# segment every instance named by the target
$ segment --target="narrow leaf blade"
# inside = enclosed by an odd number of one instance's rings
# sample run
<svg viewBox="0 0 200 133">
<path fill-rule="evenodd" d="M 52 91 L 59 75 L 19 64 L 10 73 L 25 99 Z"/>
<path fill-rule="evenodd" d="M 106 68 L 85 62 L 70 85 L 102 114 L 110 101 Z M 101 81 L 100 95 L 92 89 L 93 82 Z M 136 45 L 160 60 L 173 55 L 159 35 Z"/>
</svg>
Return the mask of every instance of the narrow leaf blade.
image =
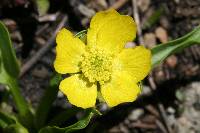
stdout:
<svg viewBox="0 0 200 133">
<path fill-rule="evenodd" d="M 13 77 L 16 78 L 18 77 L 20 71 L 18 63 L 16 57 L 13 46 L 12 45 L 9 35 L 8 31 L 2 22 L 0 20 L 0 50 L 1 58 L 0 60 L 2 64 L 3 62 L 3 66 L 8 74 Z"/>
<path fill-rule="evenodd" d="M 80 120 L 76 123 L 70 126 L 63 128 L 55 127 L 57 126 L 52 127 L 48 126 L 40 130 L 39 133 L 48 133 L 46 132 L 51 133 L 67 133 L 82 129 L 86 127 L 89 123 L 91 119 L 94 115 L 96 112 L 92 110 L 94 109 L 88 109 L 86 113 L 86 116 Z"/>
<path fill-rule="evenodd" d="M 47 116 L 48 116 L 49 110 L 51 107 L 53 103 L 57 96 L 58 91 L 58 87 L 60 82 L 62 78 L 60 74 L 55 74 L 51 80 L 50 83 L 49 87 L 47 88 L 42 98 L 36 111 L 36 115 L 35 122 L 38 129 L 42 127 L 45 124 Z"/>
<path fill-rule="evenodd" d="M 189 46 L 195 45 L 196 44 L 200 44 L 200 26 L 198 26 L 198 27 L 189 33 L 182 37 L 172 41 L 168 42 L 164 44 L 161 44 L 155 47 L 151 50 L 152 52 L 152 68 L 158 64 L 159 64 L 170 55 L 171 55 L 180 51 Z"/>
</svg>

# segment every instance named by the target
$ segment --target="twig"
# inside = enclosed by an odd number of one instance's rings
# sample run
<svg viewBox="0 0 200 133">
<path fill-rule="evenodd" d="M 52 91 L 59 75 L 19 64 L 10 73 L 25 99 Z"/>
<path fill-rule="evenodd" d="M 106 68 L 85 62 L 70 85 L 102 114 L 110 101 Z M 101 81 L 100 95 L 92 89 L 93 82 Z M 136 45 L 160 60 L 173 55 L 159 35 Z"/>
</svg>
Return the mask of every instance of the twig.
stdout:
<svg viewBox="0 0 200 133">
<path fill-rule="evenodd" d="M 141 28 L 139 15 L 138 10 L 137 4 L 137 0 L 132 0 L 133 12 L 133 16 L 135 20 L 137 27 L 137 32 L 139 39 L 140 45 L 144 45 L 144 41 L 142 36 L 142 32 Z"/>
<path fill-rule="evenodd" d="M 110 9 L 114 9 L 117 10 L 121 8 L 128 0 L 117 0 L 119 1 L 115 2 L 116 3 L 112 5 L 108 8 Z"/>
<path fill-rule="evenodd" d="M 38 30 L 35 34 L 35 36 L 39 36 L 43 31 L 49 27 L 49 24 L 46 24 L 39 29 Z"/>
<path fill-rule="evenodd" d="M 55 31 L 49 40 L 48 40 L 46 45 L 45 45 L 39 50 L 38 51 L 32 58 L 23 65 L 21 70 L 20 77 L 21 77 L 35 64 L 47 51 L 51 49 L 51 48 L 54 44 L 55 36 L 56 38 L 56 33 L 63 27 L 67 20 L 67 16 L 64 16 L 62 20 L 57 27 Z"/>
<path fill-rule="evenodd" d="M 158 107 L 161 113 L 161 115 L 165 122 L 167 129 L 169 133 L 173 133 L 173 132 L 169 124 L 166 112 L 165 111 L 163 104 L 159 103 L 158 102 Z"/>
<path fill-rule="evenodd" d="M 135 127 L 133 128 L 137 128 L 150 129 L 156 129 L 156 125 L 147 123 L 143 123 L 140 121 L 136 121 L 138 122 L 131 123 L 131 126 Z"/>
<path fill-rule="evenodd" d="M 156 120 L 156 124 L 160 129 L 163 133 L 167 133 L 167 132 L 163 124 L 158 120 Z"/>
<path fill-rule="evenodd" d="M 169 124 L 167 116 L 165 111 L 164 108 L 163 104 L 162 104 L 158 102 L 158 108 L 160 112 L 160 114 L 163 120 L 168 132 L 170 133 L 174 133 L 173 132 Z M 151 74 L 150 75 L 148 79 L 150 86 L 150 87 L 154 92 L 156 89 L 156 85 L 153 78 Z"/>
<path fill-rule="evenodd" d="M 159 114 L 157 110 L 151 105 L 146 105 L 148 106 L 145 106 L 146 111 L 147 110 L 154 115 L 154 116 L 159 117 Z"/>
<path fill-rule="evenodd" d="M 148 78 L 148 79 L 151 89 L 155 91 L 156 89 L 156 85 L 152 76 L 152 74 L 151 72 Z"/>
</svg>

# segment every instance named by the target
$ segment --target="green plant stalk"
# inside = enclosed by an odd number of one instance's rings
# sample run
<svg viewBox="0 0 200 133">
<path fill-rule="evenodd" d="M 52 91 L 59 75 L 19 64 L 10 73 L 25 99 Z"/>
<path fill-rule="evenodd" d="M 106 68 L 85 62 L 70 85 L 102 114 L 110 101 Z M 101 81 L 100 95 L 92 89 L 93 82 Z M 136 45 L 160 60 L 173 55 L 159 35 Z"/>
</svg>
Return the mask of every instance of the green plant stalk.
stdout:
<svg viewBox="0 0 200 133">
<path fill-rule="evenodd" d="M 15 103 L 20 116 L 23 117 L 27 116 L 25 115 L 30 115 L 31 113 L 28 105 L 26 101 L 21 94 L 20 91 L 17 79 L 12 77 L 8 74 L 7 73 L 6 71 L 2 66 L 1 69 L 2 67 L 0 79 L 1 83 L 7 85 Z M 1 65 L 3 65 L 2 63 Z"/>
<path fill-rule="evenodd" d="M 28 113 L 29 111 L 27 103 L 21 94 L 19 88 L 17 81 L 14 79 L 9 79 L 8 84 L 8 86 L 15 102 L 20 115 L 23 116 L 27 115 L 27 111 Z"/>
<path fill-rule="evenodd" d="M 55 74 L 57 75 L 54 75 L 50 82 L 50 85 L 46 90 L 42 98 L 36 111 L 35 124 L 37 129 L 39 129 L 44 126 L 50 109 L 53 103 L 57 96 L 58 90 L 58 86 L 61 80 L 62 79 L 60 74 Z"/>
<path fill-rule="evenodd" d="M 29 106 L 24 97 L 21 95 L 18 83 L 16 79 L 9 78 L 7 84 L 13 97 L 14 101 L 19 112 L 19 119 L 24 126 L 30 129 L 33 128 L 33 115 L 30 110 Z"/>
<path fill-rule="evenodd" d="M 29 133 L 27 129 L 24 127 L 18 122 L 16 117 L 11 114 L 7 114 L 0 111 L 0 119 L 1 117 L 0 122 L 0 127 L 3 131 L 3 133 Z M 2 121 L 3 125 L 1 123 Z"/>
<path fill-rule="evenodd" d="M 11 40 L 10 39 L 9 33 L 7 29 L 4 24 L 0 21 L 0 64 L 0 83 L 8 86 L 9 90 L 10 91 L 16 105 L 18 112 L 18 117 L 20 121 L 21 121 L 23 125 L 29 127 L 27 128 L 31 128 L 33 121 L 33 116 L 30 109 L 28 104 L 24 97 L 21 95 L 18 83 L 18 79 L 17 81 L 20 71 L 19 66 Z"/>
</svg>

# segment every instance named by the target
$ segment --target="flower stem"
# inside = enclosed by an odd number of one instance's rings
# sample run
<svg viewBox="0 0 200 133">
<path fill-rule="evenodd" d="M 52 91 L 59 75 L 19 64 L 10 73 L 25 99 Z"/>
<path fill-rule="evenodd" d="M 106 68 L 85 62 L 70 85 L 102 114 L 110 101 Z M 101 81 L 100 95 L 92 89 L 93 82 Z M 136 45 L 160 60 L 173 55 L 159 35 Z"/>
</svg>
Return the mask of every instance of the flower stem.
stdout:
<svg viewBox="0 0 200 133">
<path fill-rule="evenodd" d="M 7 80 L 7 84 L 13 97 L 13 99 L 16 105 L 17 109 L 19 112 L 19 117 L 18 117 L 21 123 L 26 127 L 30 129 L 31 128 L 33 128 L 33 114 L 32 114 L 28 104 L 24 97 L 21 95 L 19 87 L 17 80 L 10 77 Z"/>
</svg>

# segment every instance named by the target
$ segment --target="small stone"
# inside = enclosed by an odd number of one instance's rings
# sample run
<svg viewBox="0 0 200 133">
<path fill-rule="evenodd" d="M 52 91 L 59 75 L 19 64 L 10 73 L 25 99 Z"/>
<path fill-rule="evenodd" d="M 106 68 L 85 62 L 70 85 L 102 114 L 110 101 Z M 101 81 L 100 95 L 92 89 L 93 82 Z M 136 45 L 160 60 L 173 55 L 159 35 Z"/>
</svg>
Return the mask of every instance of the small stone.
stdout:
<svg viewBox="0 0 200 133">
<path fill-rule="evenodd" d="M 169 29 L 170 25 L 168 18 L 164 16 L 162 16 L 160 20 L 160 22 L 161 26 L 165 28 L 165 29 Z"/>
<path fill-rule="evenodd" d="M 172 126 L 176 123 L 176 119 L 174 115 L 175 114 L 170 114 L 172 115 L 168 115 L 167 120 L 168 118 L 169 125 Z"/>
<path fill-rule="evenodd" d="M 199 110 L 200 106 L 198 105 L 200 102 L 200 82 L 192 82 L 192 83 L 188 85 L 181 88 L 180 89 L 184 96 L 185 97 L 178 106 L 179 106 L 178 110 L 181 110 L 180 116 L 177 119 L 176 123 L 178 131 L 178 133 L 191 133 L 195 132 L 196 133 L 200 131 L 200 112 Z"/>
<path fill-rule="evenodd" d="M 32 72 L 32 75 L 39 78 L 47 78 L 49 76 L 49 72 L 45 67 L 41 67 L 39 70 L 39 68 L 35 68 Z"/>
<path fill-rule="evenodd" d="M 106 0 L 96 0 L 97 4 L 98 5 L 102 7 L 104 9 L 108 8 L 108 4 L 107 4 Z"/>
<path fill-rule="evenodd" d="M 166 30 L 162 27 L 157 27 L 159 28 L 156 28 L 155 32 L 156 36 L 160 41 L 162 43 L 166 43 L 168 40 L 168 35 Z"/>
<path fill-rule="evenodd" d="M 179 4 L 180 0 L 174 0 L 176 4 Z"/>
<path fill-rule="evenodd" d="M 175 109 L 171 107 L 168 107 L 167 110 L 168 113 L 173 114 L 175 113 Z"/>
<path fill-rule="evenodd" d="M 64 96 L 62 92 L 60 91 L 58 91 L 57 97 L 59 98 L 63 98 Z"/>
<path fill-rule="evenodd" d="M 111 128 L 111 130 L 110 128 L 108 132 L 111 133 L 119 133 L 119 129 L 120 130 L 118 126 L 115 126 Z"/>
<path fill-rule="evenodd" d="M 147 86 L 143 85 L 142 90 L 142 95 L 150 95 L 152 91 L 151 90 L 149 86 Z"/>
<path fill-rule="evenodd" d="M 154 33 L 146 33 L 144 36 L 144 44 L 149 48 L 153 48 L 155 46 L 156 42 L 156 37 Z"/>
<path fill-rule="evenodd" d="M 17 25 L 15 21 L 11 19 L 4 19 L 2 20 L 3 22 L 9 30 L 10 31 L 15 31 L 17 27 Z"/>
<path fill-rule="evenodd" d="M 188 125 L 188 121 L 186 117 L 181 117 L 179 118 L 178 119 L 178 123 L 179 121 L 181 125 Z"/>
<path fill-rule="evenodd" d="M 10 35 L 11 39 L 17 41 L 21 42 L 22 41 L 22 37 L 20 32 L 18 31 L 13 31 Z"/>
<path fill-rule="evenodd" d="M 109 108 L 107 104 L 106 103 L 102 103 L 99 110 L 102 112 L 104 112 L 108 110 Z"/>
<path fill-rule="evenodd" d="M 133 42 L 128 42 L 127 44 L 126 42 L 125 48 L 132 48 L 136 46 L 137 45 Z"/>
<path fill-rule="evenodd" d="M 125 119 L 124 122 L 126 125 L 129 125 L 130 123 L 129 119 Z"/>
<path fill-rule="evenodd" d="M 166 60 L 166 64 L 171 68 L 175 68 L 177 64 L 178 60 L 176 56 L 174 55 L 169 56 Z"/>
<path fill-rule="evenodd" d="M 160 65 L 161 66 L 157 66 L 154 70 L 155 77 L 154 75 L 155 78 L 155 81 L 158 83 L 160 83 L 166 80 L 166 75 L 163 70 L 162 66 Z"/>
<path fill-rule="evenodd" d="M 129 120 L 134 121 L 138 120 L 140 116 L 141 117 L 144 113 L 144 110 L 140 109 L 136 109 L 132 111 L 129 115 L 129 117 L 128 115 Z"/>
<path fill-rule="evenodd" d="M 151 1 L 149 0 L 137 0 L 137 4 L 140 10 L 143 12 L 147 11 L 147 10 L 149 7 Z"/>
<path fill-rule="evenodd" d="M 95 11 L 91 9 L 90 9 L 86 6 L 82 4 L 81 3 L 78 7 L 78 10 L 85 16 L 89 18 L 91 18 L 95 13 Z"/>
</svg>

